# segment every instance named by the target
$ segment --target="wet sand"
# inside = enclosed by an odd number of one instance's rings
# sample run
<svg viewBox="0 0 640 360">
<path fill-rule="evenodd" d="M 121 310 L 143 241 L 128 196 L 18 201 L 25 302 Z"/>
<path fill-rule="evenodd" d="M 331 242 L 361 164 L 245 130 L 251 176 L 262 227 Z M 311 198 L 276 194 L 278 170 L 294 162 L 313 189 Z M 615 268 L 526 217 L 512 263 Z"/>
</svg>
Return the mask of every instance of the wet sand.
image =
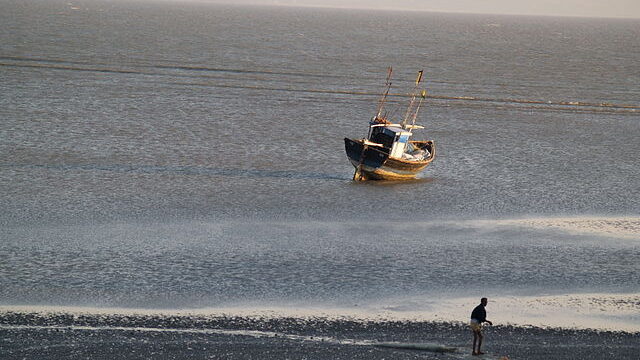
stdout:
<svg viewBox="0 0 640 360">
<path fill-rule="evenodd" d="M 486 327 L 485 356 L 475 358 L 470 355 L 471 334 L 465 324 L 448 322 L 372 321 L 318 318 L 204 317 L 191 316 L 93 315 L 4 312 L 0 314 L 0 357 L 26 359 L 150 359 L 346 359 L 463 359 L 472 358 L 499 359 L 504 356 L 513 359 L 636 359 L 640 350 L 640 332 L 623 332 L 551 328 L 504 326 Z M 376 347 L 377 342 L 428 343 L 457 348 L 454 352 L 440 352 Z"/>
<path fill-rule="evenodd" d="M 640 238 L 640 218 L 627 216 L 625 217 L 560 217 L 513 219 L 509 219 L 493 221 L 494 225 L 529 227 L 539 229 L 556 229 L 575 234 L 593 234 L 615 238 L 637 240 Z"/>
</svg>

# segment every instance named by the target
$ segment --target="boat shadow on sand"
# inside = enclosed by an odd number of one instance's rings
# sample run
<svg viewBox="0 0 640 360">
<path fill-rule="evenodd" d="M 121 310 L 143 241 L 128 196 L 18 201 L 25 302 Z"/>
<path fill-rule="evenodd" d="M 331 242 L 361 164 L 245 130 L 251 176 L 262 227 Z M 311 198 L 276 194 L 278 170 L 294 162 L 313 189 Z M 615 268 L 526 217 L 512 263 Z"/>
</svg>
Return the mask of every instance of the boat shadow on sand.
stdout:
<svg viewBox="0 0 640 360">
<path fill-rule="evenodd" d="M 347 174 L 343 175 L 339 174 L 285 170 L 238 169 L 191 166 L 142 165 L 135 165 L 113 164 L 108 165 L 96 164 L 8 164 L 0 167 L 9 168 L 40 169 L 58 171 L 99 171 L 119 173 L 154 174 L 193 175 L 216 176 L 243 177 L 293 179 L 341 180 L 339 181 L 351 180 L 351 176 Z"/>
<path fill-rule="evenodd" d="M 424 178 L 416 178 L 404 180 L 383 180 L 369 181 L 351 182 L 355 186 L 373 186 L 377 187 L 379 186 L 386 187 L 403 186 L 407 186 L 413 184 L 425 184 L 430 183 L 435 181 L 436 179 L 432 177 L 426 177 Z M 347 177 L 343 177 L 343 179 L 347 179 Z M 348 180 L 352 180 L 349 177 Z"/>
</svg>

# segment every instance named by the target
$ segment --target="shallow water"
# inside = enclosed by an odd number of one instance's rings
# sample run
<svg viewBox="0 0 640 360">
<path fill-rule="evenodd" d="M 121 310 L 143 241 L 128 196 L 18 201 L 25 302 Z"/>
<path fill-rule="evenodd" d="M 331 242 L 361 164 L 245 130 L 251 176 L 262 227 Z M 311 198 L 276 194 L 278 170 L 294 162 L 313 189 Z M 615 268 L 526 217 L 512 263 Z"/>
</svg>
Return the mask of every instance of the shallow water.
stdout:
<svg viewBox="0 0 640 360">
<path fill-rule="evenodd" d="M 283 316 L 350 314 L 366 319 L 387 318 L 414 321 L 465 321 L 480 295 L 495 300 L 487 311 L 503 324 L 591 328 L 632 331 L 640 328 L 637 312 L 640 263 L 640 167 L 638 163 L 640 124 L 639 22 L 635 20 L 547 18 L 223 6 L 210 4 L 88 1 L 71 6 L 65 1 L 4 2 L 0 18 L 0 195 L 0 304 L 9 312 L 25 306 L 72 309 L 206 309 L 247 316 L 276 310 Z M 436 141 L 438 156 L 417 181 L 401 183 L 354 183 L 341 138 L 364 136 L 389 64 L 396 73 L 388 110 L 401 115 L 416 70 L 423 69 L 430 100 L 419 116 L 427 137 Z"/>
</svg>

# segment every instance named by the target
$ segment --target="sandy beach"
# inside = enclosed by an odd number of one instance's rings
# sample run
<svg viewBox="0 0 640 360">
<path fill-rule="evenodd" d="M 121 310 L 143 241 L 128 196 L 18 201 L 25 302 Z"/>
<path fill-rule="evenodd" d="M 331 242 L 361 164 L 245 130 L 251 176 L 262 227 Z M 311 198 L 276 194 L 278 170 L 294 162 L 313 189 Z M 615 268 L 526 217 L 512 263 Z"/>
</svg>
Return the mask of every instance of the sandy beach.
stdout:
<svg viewBox="0 0 640 360">
<path fill-rule="evenodd" d="M 5 311 L 0 318 L 0 352 L 10 358 L 31 359 L 111 359 L 123 356 L 129 359 L 165 358 L 170 359 L 259 359 L 264 357 L 298 359 L 461 359 L 472 358 L 469 353 L 470 332 L 465 324 L 458 322 L 365 321 L 344 319 L 311 318 L 211 317 L 183 316 L 137 315 L 14 313 Z M 499 359 L 506 356 L 510 359 L 633 359 L 640 349 L 640 333 L 633 332 L 506 326 L 485 327 L 485 359 Z M 420 350 L 385 348 L 376 345 L 385 342 L 433 344 L 437 350 Z M 437 346 L 455 349 L 450 352 L 439 352 Z"/>
</svg>

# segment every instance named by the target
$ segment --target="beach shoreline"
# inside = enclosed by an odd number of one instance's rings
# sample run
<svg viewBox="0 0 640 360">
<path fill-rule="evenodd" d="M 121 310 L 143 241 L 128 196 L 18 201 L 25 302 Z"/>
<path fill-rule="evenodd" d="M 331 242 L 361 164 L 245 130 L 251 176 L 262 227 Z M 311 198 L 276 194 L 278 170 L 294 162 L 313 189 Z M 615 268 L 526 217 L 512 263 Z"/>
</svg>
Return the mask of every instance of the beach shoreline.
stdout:
<svg viewBox="0 0 640 360">
<path fill-rule="evenodd" d="M 0 313 L 35 314 L 44 317 L 67 315 L 76 317 L 91 316 L 99 317 L 122 316 L 134 317 L 243 318 L 277 319 L 282 318 L 312 319 L 322 318 L 337 322 L 345 319 L 364 322 L 434 322 L 465 323 L 472 307 L 478 302 L 480 298 L 450 294 L 405 296 L 354 303 L 316 303 L 308 301 L 237 302 L 233 305 L 219 305 L 215 307 L 153 308 L 98 307 L 92 306 L 14 305 L 0 305 Z M 526 295 L 489 295 L 488 316 L 494 323 L 519 327 L 562 328 L 582 330 L 640 332 L 640 292 L 624 293 L 573 293 Z"/>
</svg>

